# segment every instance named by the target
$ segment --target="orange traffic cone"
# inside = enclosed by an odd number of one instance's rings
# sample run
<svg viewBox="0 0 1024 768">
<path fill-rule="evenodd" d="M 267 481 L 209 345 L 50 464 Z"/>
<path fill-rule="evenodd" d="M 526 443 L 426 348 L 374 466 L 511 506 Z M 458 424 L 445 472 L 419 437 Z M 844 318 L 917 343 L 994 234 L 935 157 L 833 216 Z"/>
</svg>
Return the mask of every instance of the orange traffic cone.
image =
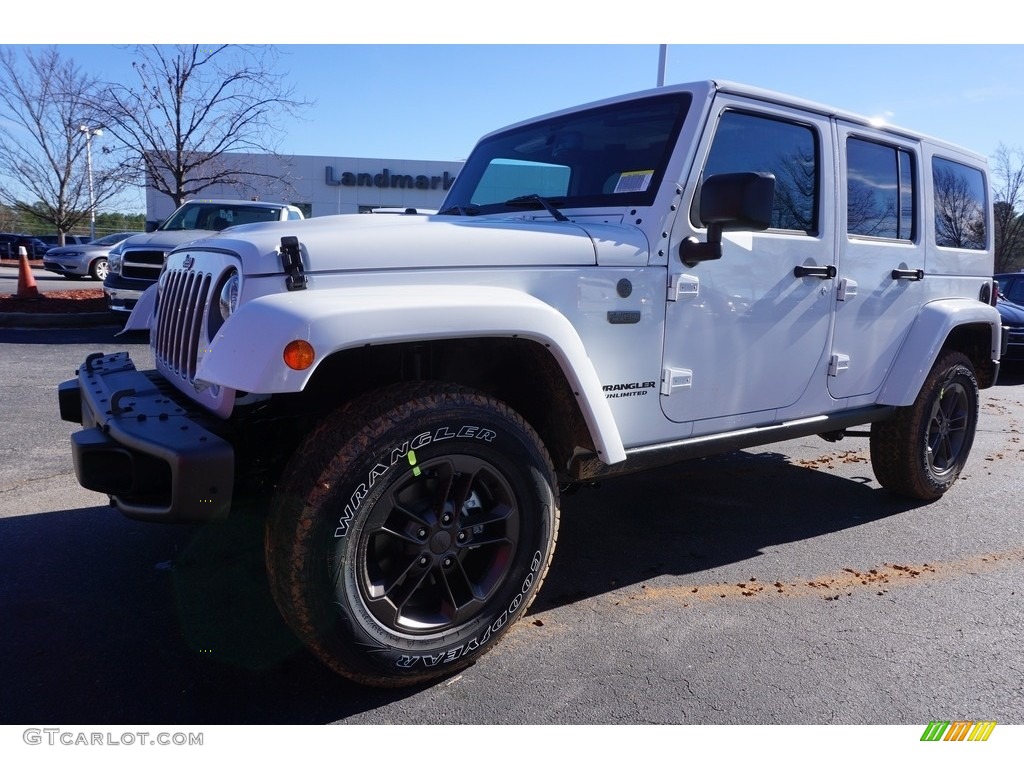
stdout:
<svg viewBox="0 0 1024 768">
<path fill-rule="evenodd" d="M 19 246 L 19 272 L 16 298 L 23 299 L 42 298 L 37 286 L 28 261 L 27 252 L 25 246 Z"/>
</svg>

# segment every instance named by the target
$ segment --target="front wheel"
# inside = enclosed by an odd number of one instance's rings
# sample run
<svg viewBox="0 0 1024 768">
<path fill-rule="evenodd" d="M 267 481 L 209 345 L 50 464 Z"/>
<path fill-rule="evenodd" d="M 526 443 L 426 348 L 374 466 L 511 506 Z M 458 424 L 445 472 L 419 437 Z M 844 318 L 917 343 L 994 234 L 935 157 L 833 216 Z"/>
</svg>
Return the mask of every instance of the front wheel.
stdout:
<svg viewBox="0 0 1024 768">
<path fill-rule="evenodd" d="M 109 266 L 107 258 L 100 258 L 93 262 L 90 267 L 90 275 L 94 280 L 103 281 L 105 280 L 109 273 Z"/>
<path fill-rule="evenodd" d="M 481 393 L 438 383 L 395 386 L 343 406 L 310 435 L 290 462 L 272 504 L 266 535 L 267 562 L 274 597 L 287 622 L 322 661 L 339 673 L 359 683 L 391 687 L 412 684 L 449 674 L 477 660 L 526 611 L 542 582 L 554 550 L 559 516 L 553 467 L 537 435 L 520 416 L 501 403 Z"/>
<path fill-rule="evenodd" d="M 958 478 L 968 458 L 976 431 L 979 407 L 979 388 L 971 361 L 960 352 L 950 352 L 940 356 L 927 377 L 915 402 L 899 410 L 893 419 L 872 425 L 870 440 L 871 460 L 876 477 L 881 485 L 898 494 L 929 501 L 941 497 Z"/>
</svg>

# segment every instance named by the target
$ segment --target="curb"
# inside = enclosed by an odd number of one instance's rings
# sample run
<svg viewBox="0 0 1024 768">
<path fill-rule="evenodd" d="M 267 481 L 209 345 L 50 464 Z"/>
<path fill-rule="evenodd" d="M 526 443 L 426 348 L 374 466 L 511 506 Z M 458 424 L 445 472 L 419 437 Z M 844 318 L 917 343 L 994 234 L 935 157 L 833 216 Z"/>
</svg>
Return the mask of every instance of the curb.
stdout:
<svg viewBox="0 0 1024 768">
<path fill-rule="evenodd" d="M 53 328 L 60 329 L 89 328 L 107 326 L 115 327 L 123 324 L 127 314 L 122 318 L 110 312 L 92 313 L 42 313 L 0 312 L 0 328 Z M 1 259 L 0 266 L 18 268 L 19 264 L 17 260 Z M 30 260 L 30 268 L 43 271 L 42 260 Z"/>
<path fill-rule="evenodd" d="M 32 313 L 10 312 L 0 314 L 0 328 L 64 328 L 68 329 L 107 326 L 116 327 L 123 324 L 122 319 L 108 312 L 98 313 L 82 313 L 78 314 L 70 313 Z"/>
</svg>

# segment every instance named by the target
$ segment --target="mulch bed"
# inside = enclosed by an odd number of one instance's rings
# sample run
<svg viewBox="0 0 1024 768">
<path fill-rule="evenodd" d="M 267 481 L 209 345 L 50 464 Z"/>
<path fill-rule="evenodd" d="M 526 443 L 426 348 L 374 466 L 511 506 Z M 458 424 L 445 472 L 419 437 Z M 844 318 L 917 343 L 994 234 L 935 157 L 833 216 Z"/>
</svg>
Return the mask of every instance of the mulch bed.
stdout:
<svg viewBox="0 0 1024 768">
<path fill-rule="evenodd" d="M 43 313 L 62 314 L 104 312 L 109 311 L 101 288 L 40 293 L 38 298 L 21 299 L 13 295 L 0 295 L 0 313 Z"/>
</svg>

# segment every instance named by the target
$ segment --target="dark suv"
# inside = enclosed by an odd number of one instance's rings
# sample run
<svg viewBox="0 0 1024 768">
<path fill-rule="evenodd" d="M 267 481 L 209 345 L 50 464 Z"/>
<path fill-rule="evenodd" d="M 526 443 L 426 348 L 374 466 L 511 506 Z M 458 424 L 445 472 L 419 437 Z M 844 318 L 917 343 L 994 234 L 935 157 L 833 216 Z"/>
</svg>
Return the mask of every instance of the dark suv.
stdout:
<svg viewBox="0 0 1024 768">
<path fill-rule="evenodd" d="M 64 239 L 64 246 L 83 245 L 91 241 L 88 236 L 65 234 Z M 49 248 L 60 247 L 59 234 L 50 234 L 48 235 L 41 235 L 37 238 L 46 244 Z"/>
<path fill-rule="evenodd" d="M 1009 362 L 1024 362 L 1024 272 L 996 274 L 994 277 L 998 285 L 997 307 L 1008 338 L 1008 344 L 1002 359 Z"/>
<path fill-rule="evenodd" d="M 0 233 L 0 257 L 16 260 L 19 256 L 18 248 L 24 245 L 29 259 L 39 259 L 43 257 L 50 246 L 33 236 L 22 234 Z"/>
</svg>

